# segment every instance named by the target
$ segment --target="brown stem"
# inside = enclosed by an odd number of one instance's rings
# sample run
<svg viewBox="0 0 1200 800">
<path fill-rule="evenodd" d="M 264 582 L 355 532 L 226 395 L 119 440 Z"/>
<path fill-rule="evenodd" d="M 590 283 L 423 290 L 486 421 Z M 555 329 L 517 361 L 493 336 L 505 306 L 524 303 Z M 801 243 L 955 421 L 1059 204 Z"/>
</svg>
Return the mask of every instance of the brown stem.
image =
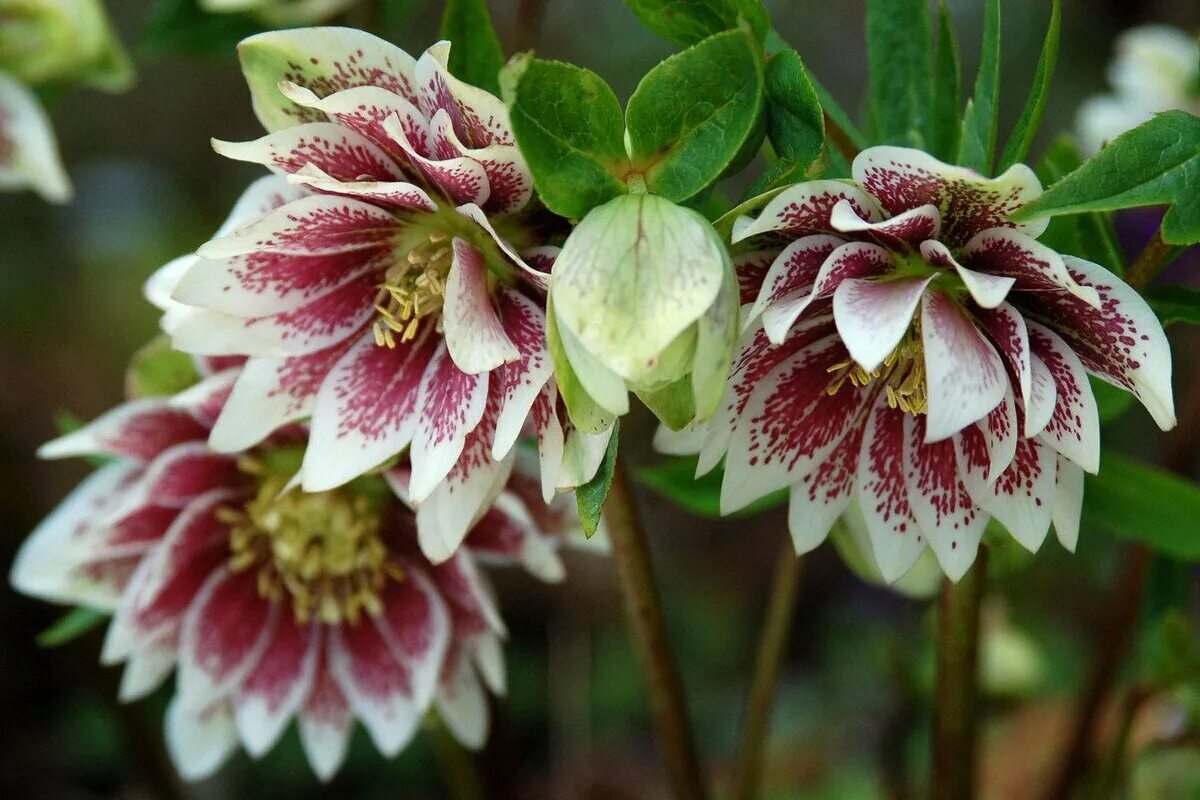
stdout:
<svg viewBox="0 0 1200 800">
<path fill-rule="evenodd" d="M 545 16 L 548 0 L 519 0 L 516 15 L 517 25 L 513 39 L 514 47 L 512 52 L 522 52 L 534 48 L 538 42 Z"/>
<path fill-rule="evenodd" d="M 824 116 L 824 123 L 826 135 L 848 162 L 853 162 L 859 151 L 851 138 L 827 112 Z"/>
<path fill-rule="evenodd" d="M 1143 249 L 1133 264 L 1126 273 L 1125 279 L 1127 284 L 1140 291 L 1146 287 L 1172 259 L 1179 249 L 1163 241 L 1161 226 Z"/>
<path fill-rule="evenodd" d="M 478 770 L 474 758 L 454 737 L 444 724 L 439 721 L 434 723 L 432 731 L 434 749 L 448 794 L 454 800 L 483 800 L 484 796 Z"/>
<path fill-rule="evenodd" d="M 1123 781 L 1126 768 L 1126 760 L 1134 721 L 1138 711 L 1150 696 L 1150 692 L 1144 687 L 1136 685 L 1126 691 L 1120 705 L 1120 713 L 1117 730 L 1106 756 L 1103 769 L 1091 795 L 1098 800 L 1106 800 L 1113 797 L 1118 797 L 1117 791 Z"/>
<path fill-rule="evenodd" d="M 672 796 L 681 800 L 703 800 L 706 794 L 696 751 L 687 704 L 679 671 L 671 652 L 655 581 L 646 537 L 639 520 L 622 464 L 619 460 L 603 511 L 611 542 L 612 553 L 627 614 L 627 619 L 641 666 L 664 760 L 672 788 Z"/>
<path fill-rule="evenodd" d="M 957 583 L 944 579 L 938 603 L 937 676 L 934 724 L 931 795 L 934 800 L 969 800 L 974 797 L 977 754 L 977 707 L 978 641 L 980 606 L 986 580 L 987 550 L 981 546 L 973 568 Z"/>
<path fill-rule="evenodd" d="M 1089 767 L 1093 729 L 1101 707 L 1109 693 L 1133 636 L 1141 608 L 1141 599 L 1146 583 L 1151 554 L 1144 545 L 1134 545 L 1130 549 L 1113 593 L 1106 604 L 1105 624 L 1091 672 L 1091 681 L 1077 708 L 1070 741 L 1056 777 L 1047 796 L 1047 800 L 1067 800 Z"/>
<path fill-rule="evenodd" d="M 758 797 L 763 768 L 763 756 L 779 674 L 796 605 L 796 597 L 802 562 L 795 552 L 792 542 L 788 539 L 784 543 L 775 565 L 766 614 L 761 634 L 740 742 L 738 759 L 730 798 L 734 800 L 753 800 Z"/>
</svg>

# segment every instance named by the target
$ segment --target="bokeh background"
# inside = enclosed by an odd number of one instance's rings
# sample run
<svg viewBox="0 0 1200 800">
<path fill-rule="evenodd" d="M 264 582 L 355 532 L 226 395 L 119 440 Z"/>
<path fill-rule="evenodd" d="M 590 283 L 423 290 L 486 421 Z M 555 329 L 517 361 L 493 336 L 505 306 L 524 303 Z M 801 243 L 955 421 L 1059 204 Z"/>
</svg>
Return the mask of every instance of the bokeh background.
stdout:
<svg viewBox="0 0 1200 800">
<path fill-rule="evenodd" d="M 51 112 L 77 195 L 73 205 L 53 208 L 30 195 L 0 195 L 0 561 L 8 565 L 21 539 L 86 472 L 86 464 L 35 461 L 35 447 L 56 434 L 56 416 L 91 417 L 121 400 L 126 358 L 155 333 L 155 312 L 140 296 L 141 283 L 158 265 L 206 240 L 256 169 L 215 156 L 208 138 L 249 139 L 260 134 L 230 47 L 238 23 L 220 22 L 181 39 L 161 35 L 163 16 L 188 14 L 189 0 L 112 0 L 109 11 L 138 64 L 138 86 L 120 97 L 79 90 L 53 97 Z M 321 788 L 306 769 L 294 732 L 261 763 L 239 754 L 216 778 L 184 788 L 174 780 L 161 745 L 162 696 L 127 708 L 114 702 L 117 671 L 97 666 L 100 629 L 59 648 L 38 648 L 33 640 L 63 612 L 5 591 L 0 594 L 0 796 L 18 798 L 431 798 L 448 796 L 447 775 L 461 777 L 467 767 L 431 730 L 395 760 L 383 761 L 357 730 L 349 764 L 332 784 Z M 933 674 L 929 604 L 868 585 L 850 573 L 829 545 L 805 560 L 769 747 L 765 793 L 779 798 L 902 798 L 924 795 L 929 700 Z M 633 798 L 666 796 L 641 681 L 627 641 L 611 568 L 601 557 L 572 557 L 568 583 L 550 588 L 518 575 L 496 574 L 511 638 L 507 649 L 510 696 L 496 710 L 492 741 L 471 765 L 494 798 Z M 1074 558 L 1050 541 L 1035 560 L 1007 547 L 995 552 L 984 618 L 985 753 L 983 779 L 985 798 L 1033 798 L 1056 762 L 1110 615 L 1104 597 L 1128 550 L 1102 531 L 1085 529 Z M 712 775 L 729 774 L 772 566 L 787 531 L 782 508 L 722 525 L 676 508 L 643 486 L 640 491 L 676 652 L 683 668 L 700 743 Z M 603 74 L 623 98 L 672 47 L 644 30 L 619 0 L 491 0 L 492 13 L 508 53 L 534 46 L 542 56 L 571 60 Z M 1062 49 L 1044 131 L 1069 130 L 1081 99 L 1105 88 L 1103 68 L 1120 29 L 1152 20 L 1200 28 L 1197 0 L 1065 0 Z M 776 25 L 845 106 L 858 108 L 866 91 L 862 0 L 766 0 Z M 1149 743 L 1132 776 L 1138 797 L 1185 797 L 1183 780 L 1196 791 L 1200 749 L 1191 743 L 1180 702 L 1161 698 L 1140 705 L 1131 731 L 1135 753 Z M 1194 337 L 1174 331 L 1182 429 L 1168 440 L 1138 408 L 1105 429 L 1106 445 L 1188 472 L 1194 467 L 1197 400 Z M 1029 86 L 1049 9 L 1047 0 L 1005 0 L 1002 127 L 1015 119 Z M 379 29 L 412 53 L 436 38 L 439 0 L 367 0 L 379 5 L 352 11 L 345 22 Z M 969 84 L 977 63 L 982 0 L 950 0 Z M 650 419 L 635 415 L 623 430 L 627 457 L 637 466 L 653 466 Z M 1102 752 L 1116 729 L 1116 710 L 1107 708 L 1095 737 Z"/>
</svg>

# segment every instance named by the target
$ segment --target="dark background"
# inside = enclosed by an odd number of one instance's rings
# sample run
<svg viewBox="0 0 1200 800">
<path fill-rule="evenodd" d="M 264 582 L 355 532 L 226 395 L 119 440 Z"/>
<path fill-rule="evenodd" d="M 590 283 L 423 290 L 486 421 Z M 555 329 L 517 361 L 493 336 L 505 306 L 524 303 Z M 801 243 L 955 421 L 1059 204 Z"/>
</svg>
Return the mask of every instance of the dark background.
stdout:
<svg viewBox="0 0 1200 800">
<path fill-rule="evenodd" d="M 81 463 L 38 463 L 32 451 L 55 433 L 56 412 L 90 418 L 121 400 L 124 362 L 155 330 L 155 311 L 139 297 L 141 283 L 158 265 L 206 240 L 256 169 L 216 157 L 208 138 L 242 140 L 260 135 L 233 56 L 146 55 L 139 45 L 148 5 L 122 0 L 109 7 L 139 66 L 137 88 L 119 97 L 79 89 L 57 99 L 50 108 L 77 194 L 73 206 L 51 207 L 29 194 L 0 196 L 0 560 L 8 565 L 19 542 L 87 470 Z M 215 779 L 182 790 L 173 783 L 160 746 L 163 696 L 126 708 L 114 702 L 117 671 L 97 667 L 100 630 L 58 649 L 40 649 L 32 642 L 62 611 L 0 590 L 0 795 L 21 798 L 438 797 L 445 795 L 436 737 L 424 735 L 395 761 L 383 761 L 358 730 L 350 762 L 331 786 L 323 788 L 307 772 L 294 732 L 257 765 L 240 753 Z M 802 587 L 769 748 L 768 789 L 776 797 L 849 798 L 899 796 L 903 775 L 923 776 L 931 661 L 928 604 L 870 587 L 851 575 L 828 545 L 805 560 Z M 549 588 L 521 575 L 496 575 L 512 637 L 507 650 L 510 692 L 479 770 L 496 794 L 532 798 L 665 796 L 640 678 L 626 642 L 610 566 L 583 554 L 571 560 L 568 584 Z M 1074 558 L 1049 541 L 1035 561 L 1005 549 L 993 560 L 994 588 L 985 611 L 990 694 L 984 772 L 986 798 L 1027 798 L 1053 762 L 1103 622 L 1102 594 L 1125 551 L 1100 531 L 1085 530 Z M 787 533 L 783 509 L 722 525 L 690 515 L 643 491 L 656 562 L 708 769 L 718 777 L 729 772 L 772 562 Z M 643 30 L 619 0 L 493 0 L 490 5 L 507 52 L 534 46 L 542 56 L 568 59 L 601 73 L 623 98 L 672 47 Z M 1045 124 L 1047 133 L 1069 129 L 1079 102 L 1104 88 L 1103 70 L 1118 30 L 1148 20 L 1200 26 L 1196 1 L 1065 0 L 1062 51 Z M 846 107 L 859 108 L 866 87 L 862 2 L 767 1 L 775 24 Z M 1048 14 L 1046 0 L 1005 0 L 1002 122 L 1010 125 L 1025 100 Z M 392 0 L 387 12 L 394 41 L 415 54 L 435 39 L 440 3 L 433 0 Z M 1104 432 L 1108 445 L 1161 461 L 1166 444 L 1143 411 L 1134 410 Z M 982 1 L 951 0 L 969 87 L 977 63 Z M 1190 372 L 1197 341 L 1175 336 L 1181 419 L 1195 411 Z M 636 414 L 625 427 L 626 454 L 636 464 L 652 464 L 650 420 Z M 1173 710 L 1152 706 L 1136 730 L 1150 737 Z M 350 13 L 351 24 L 381 19 L 360 9 Z M 1173 458 L 1191 468 L 1187 444 Z"/>
</svg>

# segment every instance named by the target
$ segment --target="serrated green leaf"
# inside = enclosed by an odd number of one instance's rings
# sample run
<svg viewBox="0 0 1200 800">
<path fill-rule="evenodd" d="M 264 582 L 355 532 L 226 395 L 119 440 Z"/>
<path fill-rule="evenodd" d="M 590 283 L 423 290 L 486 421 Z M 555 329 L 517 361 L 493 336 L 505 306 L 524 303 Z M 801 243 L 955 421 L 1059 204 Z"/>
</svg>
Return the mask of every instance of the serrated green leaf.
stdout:
<svg viewBox="0 0 1200 800">
<path fill-rule="evenodd" d="M 1089 211 L 1112 211 L 1124 208 L 1166 204 L 1171 206 L 1164 217 L 1161 230 L 1163 241 L 1172 245 L 1187 245 L 1200 241 L 1200 118 L 1182 111 L 1170 111 L 1159 114 L 1149 121 L 1117 137 L 1106 147 L 1015 215 L 1014 219 L 1028 219 Z"/>
<path fill-rule="evenodd" d="M 695 476 L 697 459 L 693 456 L 670 459 L 659 464 L 641 469 L 637 475 L 639 481 L 660 495 L 693 514 L 704 517 L 720 517 L 720 489 L 724 473 L 719 467 L 700 477 Z M 782 504 L 787 500 L 787 490 L 781 490 L 761 498 L 729 517 L 734 518 L 749 516 Z"/>
<path fill-rule="evenodd" d="M 453 43 L 448 66 L 451 73 L 460 79 L 495 94 L 499 92 L 499 73 L 505 62 L 502 48 L 493 26 L 486 0 L 447 0 L 440 27 L 440 37 Z"/>
<path fill-rule="evenodd" d="M 647 190 L 677 203 L 697 194 L 718 178 L 732 161 L 755 127 L 763 108 L 763 71 L 760 47 L 750 34 L 741 29 L 718 34 L 661 62 L 644 77 L 630 99 L 626 112 L 627 135 L 634 167 L 643 174 Z"/>
<path fill-rule="evenodd" d="M 765 89 L 769 139 L 778 156 L 805 167 L 819 157 L 825 140 L 824 117 L 819 98 L 803 61 L 795 50 L 787 50 L 772 57 L 768 62 L 765 75 Z"/>
<path fill-rule="evenodd" d="M 1143 292 L 1144 298 L 1154 311 L 1164 326 L 1179 322 L 1195 325 L 1200 324 L 1200 289 L 1189 286 L 1174 285 L 1152 287 Z"/>
<path fill-rule="evenodd" d="M 36 641 L 39 646 L 47 648 L 57 647 L 66 644 L 93 629 L 107 619 L 109 615 L 91 608 L 79 607 L 70 610 L 44 631 L 38 635 Z"/>
<path fill-rule="evenodd" d="M 619 435 L 619 420 L 614 423 L 613 428 L 603 460 L 594 477 L 587 483 L 577 488 L 576 497 L 578 511 L 582 527 L 586 537 L 590 538 L 597 530 L 600 522 L 603 506 L 615 474 Z"/>
<path fill-rule="evenodd" d="M 823 146 L 818 158 L 806 165 L 798 163 L 786 158 L 779 158 L 745 193 L 745 198 L 753 198 L 764 193 L 798 183 L 823 177 L 838 177 L 831 173 L 831 152 L 827 146 Z M 849 176 L 848 165 L 841 176 Z"/>
<path fill-rule="evenodd" d="M 212 56 L 233 58 L 236 54 L 236 46 L 242 39 L 263 31 L 263 25 L 246 14 L 238 13 L 211 14 L 203 11 L 195 0 L 155 0 L 150 7 L 142 33 L 140 48 L 145 55 L 157 56 L 169 53 L 178 53 L 195 56 Z"/>
<path fill-rule="evenodd" d="M 125 383 L 127 395 L 132 398 L 174 395 L 194 385 L 200 378 L 191 356 L 172 349 L 168 336 L 158 336 L 134 354 L 127 369 Z"/>
<path fill-rule="evenodd" d="M 624 120 L 619 102 L 607 83 L 590 71 L 565 63 L 518 57 L 509 62 L 501 81 L 515 137 L 528 164 L 541 199 L 550 210 L 569 219 L 580 219 L 591 209 L 625 192 L 625 185 L 619 176 L 629 171 L 629 165 L 624 144 Z"/>
<path fill-rule="evenodd" d="M 1110 215 L 1101 211 L 1075 215 L 1056 217 L 1050 220 L 1048 228 L 1039 239 L 1054 251 L 1076 256 L 1103 266 L 1118 276 L 1123 276 L 1126 268 L 1125 261 Z M 1083 159 L 1075 142 L 1069 136 L 1061 136 L 1050 145 L 1035 170 L 1043 185 L 1052 185 L 1083 164 Z"/>
<path fill-rule="evenodd" d="M 980 66 L 977 75 L 972 98 L 968 103 L 962 122 L 958 163 L 986 175 L 990 174 L 997 138 L 1000 71 L 1001 19 L 999 0 L 987 0 Z"/>
<path fill-rule="evenodd" d="M 626 5 L 646 27 L 656 34 L 681 46 L 689 46 L 718 33 L 736 28 L 742 18 L 748 23 L 760 41 L 765 38 L 769 29 L 769 18 L 760 0 L 624 0 Z"/>
<path fill-rule="evenodd" d="M 1099 474 L 1087 477 L 1084 498 L 1084 521 L 1087 526 L 1102 528 L 1123 539 L 1143 543 L 1153 550 L 1169 557 L 1188 562 L 1200 561 L 1200 538 L 1196 529 L 1196 520 L 1200 518 L 1200 486 L 1161 469 L 1114 454 L 1102 456 Z"/>
<path fill-rule="evenodd" d="M 930 144 L 933 154 L 944 161 L 951 161 L 957 156 L 958 148 L 962 83 L 959 51 L 955 32 L 945 2 L 941 0 L 938 6 L 938 21 L 937 44 L 934 78 L 934 100 L 931 124 Z"/>
<path fill-rule="evenodd" d="M 933 103 L 932 28 L 928 0 L 868 0 L 866 20 L 869 76 L 868 96 L 872 123 L 879 143 L 922 147 L 932 113 Z"/>
<path fill-rule="evenodd" d="M 1050 20 L 1028 99 L 1003 151 L 997 169 L 1000 173 L 1013 164 L 1023 161 L 1029 152 L 1038 129 L 1047 103 L 1051 78 L 1055 69 L 1059 48 L 1061 21 L 1061 9 L 1059 0 L 1053 0 Z"/>
</svg>

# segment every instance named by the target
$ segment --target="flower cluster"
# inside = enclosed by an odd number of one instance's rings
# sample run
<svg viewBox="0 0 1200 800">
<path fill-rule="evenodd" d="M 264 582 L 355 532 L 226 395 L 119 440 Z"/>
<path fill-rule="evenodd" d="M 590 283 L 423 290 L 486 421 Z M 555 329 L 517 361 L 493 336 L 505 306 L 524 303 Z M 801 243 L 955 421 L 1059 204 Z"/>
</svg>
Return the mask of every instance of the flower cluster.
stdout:
<svg viewBox="0 0 1200 800">
<path fill-rule="evenodd" d="M 957 580 L 972 564 L 984 529 L 993 516 L 1030 550 L 1038 549 L 1053 521 L 1060 541 L 1072 550 L 1077 540 L 1084 472 L 1099 468 L 1099 420 L 1087 373 L 1134 393 L 1164 430 L 1174 423 L 1169 344 L 1155 316 L 1136 292 L 1098 265 L 1054 252 L 1036 241 L 1047 222 L 1012 224 L 1007 217 L 1042 193 L 1035 174 L 1018 164 L 993 180 L 906 148 L 873 147 L 853 161 L 853 182 L 816 181 L 790 186 L 771 199 L 756 218 L 739 218 L 732 239 L 749 248 L 736 257 L 746 310 L 743 336 L 722 407 L 709 426 L 680 433 L 660 432 L 659 447 L 674 452 L 699 452 L 701 473 L 726 460 L 720 507 L 726 514 L 778 489 L 790 487 L 789 524 L 799 552 L 815 548 L 854 499 L 866 522 L 876 563 L 889 582 L 905 574 L 929 546 L 947 574 Z"/>
<path fill-rule="evenodd" d="M 177 688 L 166 715 L 166 741 L 181 775 L 195 779 L 213 773 L 239 744 L 257 758 L 271 749 L 293 718 L 315 774 L 326 780 L 340 768 L 354 721 L 361 721 L 382 754 L 393 755 L 404 748 L 431 707 L 465 746 L 481 747 L 488 729 L 488 707 L 483 688 L 502 694 L 505 681 L 500 641 L 506 631 L 480 563 L 521 565 L 544 580 L 559 580 L 564 572 L 555 550 L 572 523 L 573 515 L 543 505 L 533 475 L 515 472 L 453 556 L 432 564 L 417 547 L 416 520 L 408 496 L 410 469 L 404 464 L 329 491 L 306 494 L 293 486 L 306 435 L 302 426 L 287 426 L 245 453 L 216 453 L 205 442 L 240 367 L 232 365 L 172 399 L 157 397 L 130 401 L 42 449 L 43 457 L 102 456 L 109 458 L 26 541 L 13 568 L 13 584 L 25 594 L 113 613 L 101 657 L 105 663 L 125 665 L 119 694 L 126 702 L 148 695 L 176 669 Z"/>
</svg>

